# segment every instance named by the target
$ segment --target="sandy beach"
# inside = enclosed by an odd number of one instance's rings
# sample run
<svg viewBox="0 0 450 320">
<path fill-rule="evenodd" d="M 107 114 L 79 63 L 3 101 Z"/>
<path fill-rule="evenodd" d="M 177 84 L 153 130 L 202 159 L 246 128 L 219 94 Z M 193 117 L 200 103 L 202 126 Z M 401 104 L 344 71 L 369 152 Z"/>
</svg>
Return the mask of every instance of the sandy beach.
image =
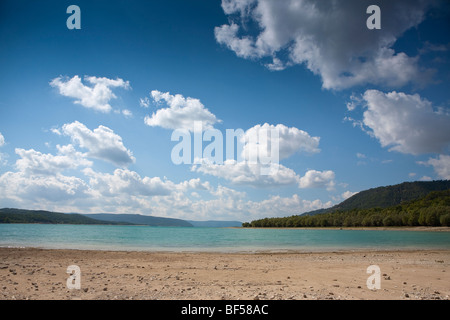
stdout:
<svg viewBox="0 0 450 320">
<path fill-rule="evenodd" d="M 0 299 L 61 300 L 81 299 L 86 300 L 102 299 L 139 300 L 157 299 L 162 300 L 240 300 L 268 300 L 341 299 L 345 300 L 368 299 L 372 300 L 429 299 L 450 299 L 450 250 L 326 252 L 252 253 L 191 253 L 61 250 L 52 250 L 28 248 L 0 248 Z M 67 280 L 69 276 L 66 272 L 69 265 L 78 265 L 81 271 L 81 289 L 68 289 Z M 369 289 L 366 283 L 369 276 L 366 269 L 371 265 L 379 265 L 381 277 L 380 289 Z"/>
</svg>

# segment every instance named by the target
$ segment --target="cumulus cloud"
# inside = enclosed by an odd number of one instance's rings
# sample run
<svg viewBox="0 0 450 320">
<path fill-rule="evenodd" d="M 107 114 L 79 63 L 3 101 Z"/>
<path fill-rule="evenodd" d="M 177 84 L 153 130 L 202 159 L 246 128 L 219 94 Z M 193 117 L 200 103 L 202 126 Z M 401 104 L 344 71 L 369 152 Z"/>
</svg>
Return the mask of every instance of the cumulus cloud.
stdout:
<svg viewBox="0 0 450 320">
<path fill-rule="evenodd" d="M 77 121 L 69 124 L 65 124 L 62 128 L 62 132 L 66 135 L 70 137 L 73 142 L 81 147 L 88 150 L 87 156 L 107 161 L 122 167 L 130 164 L 135 161 L 131 151 L 129 150 L 123 145 L 122 138 L 111 129 L 104 126 L 100 126 L 92 131 L 83 124 Z"/>
<path fill-rule="evenodd" d="M 26 207 L 39 207 L 51 204 L 61 203 L 68 205 L 78 200 L 88 196 L 88 187 L 82 179 L 71 176 L 66 176 L 60 173 L 52 175 L 32 175 L 28 172 L 19 171 L 15 172 L 9 171 L 0 176 L 0 197 L 3 203 L 11 203 L 17 206 Z"/>
<path fill-rule="evenodd" d="M 215 219 L 249 221 L 269 217 L 281 217 L 300 214 L 310 211 L 332 206 L 332 202 L 324 202 L 319 199 L 311 200 L 302 199 L 296 194 L 285 197 L 274 195 L 265 200 L 257 201 L 248 200 L 245 192 L 241 192 L 230 188 L 219 185 L 216 189 L 211 190 L 212 199 L 190 199 L 183 194 L 175 193 L 168 197 L 154 197 L 154 205 L 161 209 L 164 214 L 172 215 L 189 219 L 204 220 Z"/>
<path fill-rule="evenodd" d="M 203 220 L 216 219 L 251 220 L 269 216 L 284 216 L 288 214 L 297 214 L 330 205 L 319 200 L 304 200 L 295 195 L 291 197 L 272 196 L 268 199 L 260 201 L 247 200 L 247 193 L 220 185 L 213 187 L 210 182 L 195 178 L 175 183 L 167 178 L 143 176 L 136 172 L 125 168 L 117 168 L 112 173 L 96 171 L 89 157 L 97 157 L 117 162 L 116 157 L 111 157 L 108 149 L 117 148 L 127 157 L 128 153 L 118 136 L 108 128 L 100 127 L 92 131 L 78 121 L 54 130 L 60 136 L 66 135 L 72 138 L 73 144 L 58 146 L 55 154 L 47 154 L 34 150 L 17 148 L 16 152 L 19 157 L 14 167 L 15 171 L 9 171 L 0 175 L 0 200 L 5 206 L 42 209 L 66 212 L 99 212 L 152 214 L 160 216 Z M 202 166 L 198 170 L 225 177 L 236 184 L 251 185 L 260 187 L 277 185 L 298 184 L 299 178 L 292 170 L 282 166 L 275 176 L 262 176 L 255 171 L 255 167 L 243 167 L 243 163 L 231 162 L 217 168 Z M 74 147 L 86 148 L 86 152 L 81 152 Z M 98 150 L 102 146 L 106 151 Z"/>
<path fill-rule="evenodd" d="M 5 140 L 3 135 L 2 135 L 0 131 L 0 147 L 1 147 L 5 144 Z"/>
<path fill-rule="evenodd" d="M 294 127 L 288 127 L 282 124 L 272 125 L 266 123 L 263 125 L 257 125 L 247 130 L 241 139 L 244 144 L 242 152 L 242 158 L 246 160 L 253 159 L 257 159 L 257 155 L 261 155 L 271 154 L 267 151 L 275 143 L 274 139 L 278 139 L 279 160 L 285 159 L 298 152 L 315 153 L 320 152 L 319 146 L 320 138 L 318 137 L 312 137 L 306 132 Z M 276 130 L 277 134 L 275 136 L 270 133 Z"/>
<path fill-rule="evenodd" d="M 249 212 L 250 212 L 253 219 L 269 217 L 297 215 L 307 212 L 329 207 L 333 204 L 330 202 L 324 202 L 318 199 L 314 200 L 309 200 L 301 199 L 296 193 L 290 197 L 273 196 L 268 199 L 257 202 L 252 202 L 250 201 L 247 203 Z"/>
<path fill-rule="evenodd" d="M 21 172 L 32 175 L 54 175 L 68 169 L 74 169 L 81 166 L 84 167 L 92 165 L 92 162 L 86 159 L 84 154 L 75 150 L 74 145 L 61 146 L 57 145 L 58 155 L 44 154 L 33 149 L 26 150 L 19 148 L 15 149 L 16 154 L 20 156 L 15 165 L 17 169 Z"/>
<path fill-rule="evenodd" d="M 450 155 L 440 155 L 436 158 L 431 158 L 427 161 L 423 162 L 418 162 L 419 164 L 428 166 L 432 166 L 437 175 L 440 179 L 444 179 L 446 180 L 450 179 Z"/>
<path fill-rule="evenodd" d="M 329 190 L 333 190 L 335 185 L 335 173 L 330 170 L 325 171 L 309 170 L 304 176 L 299 179 L 299 188 L 325 188 Z"/>
<path fill-rule="evenodd" d="M 5 205 L 17 207 L 30 207 L 51 210 L 86 212 L 101 212 L 132 213 L 137 212 L 145 214 L 152 213 L 156 199 L 167 198 L 175 202 L 166 201 L 168 216 L 173 214 L 169 208 L 177 206 L 173 203 L 179 204 L 185 193 L 193 191 L 212 193 L 214 189 L 206 182 L 202 181 L 198 178 L 175 183 L 165 178 L 141 176 L 137 172 L 126 169 L 117 169 L 110 173 L 106 173 L 95 171 L 91 162 L 86 159 L 86 154 L 76 151 L 72 145 L 57 147 L 58 151 L 56 155 L 50 154 L 44 154 L 35 150 L 15 149 L 20 158 L 16 162 L 15 171 L 9 171 L 0 175 L 0 201 Z M 77 177 L 68 175 L 76 169 L 80 169 Z M 216 191 L 218 195 L 227 193 L 224 191 Z"/>
<path fill-rule="evenodd" d="M 272 125 L 266 123 L 262 125 L 257 125 L 244 132 L 239 138 L 242 144 L 241 160 L 229 159 L 219 163 L 214 163 L 205 159 L 197 159 L 196 164 L 190 170 L 225 179 L 237 185 L 245 185 L 260 188 L 266 188 L 296 185 L 300 188 L 326 188 L 330 190 L 334 187 L 334 171 L 319 171 L 311 170 L 306 173 L 304 177 L 300 177 L 295 171 L 280 164 L 279 160 L 285 159 L 298 152 L 315 153 L 320 152 L 319 145 L 320 137 L 312 137 L 306 132 L 294 127 L 288 127 L 282 124 Z M 278 149 L 279 154 L 274 156 L 272 148 Z"/>
<path fill-rule="evenodd" d="M 217 190 L 212 189 L 210 193 L 221 198 L 225 198 L 226 197 L 236 199 L 242 199 L 246 197 L 246 193 L 235 190 L 221 185 L 220 185 L 215 189 Z"/>
<path fill-rule="evenodd" d="M 191 169 L 192 171 L 210 175 L 227 180 L 236 185 L 243 185 L 258 188 L 268 188 L 297 185 L 300 188 L 325 188 L 328 190 L 333 190 L 335 185 L 335 173 L 330 170 L 326 171 L 308 170 L 303 177 L 299 176 L 295 171 L 280 164 L 276 167 L 272 167 L 270 171 L 264 171 L 265 167 L 258 163 L 250 163 L 246 161 L 238 162 L 234 160 L 227 160 L 222 164 L 215 164 L 204 162 L 198 165 L 193 165 Z"/>
<path fill-rule="evenodd" d="M 0 201 L 7 206 L 28 207 L 67 212 L 101 212 L 154 214 L 160 216 L 204 220 L 211 219 L 246 219 L 251 220 L 269 216 L 284 216 L 292 214 L 297 214 L 331 205 L 320 200 L 304 200 L 295 195 L 288 197 L 272 196 L 268 199 L 260 201 L 252 201 L 247 199 L 247 193 L 220 185 L 215 188 L 211 186 L 209 182 L 196 178 L 175 183 L 165 178 L 142 176 L 136 172 L 126 169 L 117 169 L 110 173 L 97 172 L 91 167 L 87 167 L 81 170 L 85 177 L 66 176 L 64 170 L 74 169 L 63 159 L 56 160 L 37 151 L 32 150 L 23 157 L 31 162 L 31 157 L 39 159 L 35 165 L 42 164 L 47 160 L 47 167 L 52 166 L 57 169 L 53 173 L 35 170 L 26 167 L 24 162 L 16 167 L 18 171 L 5 173 L 0 176 Z M 188 196 L 194 192 L 197 196 L 201 192 L 209 193 L 209 199 Z"/>
<path fill-rule="evenodd" d="M 262 165 L 257 163 L 253 164 L 246 161 L 242 161 L 238 162 L 233 159 L 229 159 L 220 164 L 216 164 L 204 162 L 199 165 L 192 166 L 192 171 L 210 175 L 225 179 L 237 185 L 246 185 L 260 188 L 290 185 L 295 184 L 299 178 L 295 172 L 291 169 L 287 168 L 280 164 L 274 172 L 270 174 L 266 174 L 262 171 L 263 167 Z"/>
<path fill-rule="evenodd" d="M 450 143 L 450 114 L 442 109 L 434 108 L 431 102 L 421 97 L 417 94 L 411 95 L 400 92 L 394 92 L 386 93 L 376 90 L 367 90 L 363 96 L 365 110 L 363 115 L 363 119 L 360 124 L 364 126 L 364 130 L 377 139 L 383 147 L 388 147 L 392 150 L 407 154 L 440 153 L 447 148 Z"/>
<path fill-rule="evenodd" d="M 393 47 L 399 37 L 407 30 L 420 24 L 424 19 L 431 2 L 422 0 L 376 1 L 382 9 L 382 29 L 374 31 L 365 27 L 368 16 L 365 11 L 372 2 L 356 0 L 333 1 L 297 0 L 286 1 L 270 0 L 222 0 L 222 7 L 230 22 L 214 29 L 216 41 L 235 52 L 237 56 L 247 59 L 261 60 L 270 70 L 280 70 L 293 65 L 302 64 L 315 74 L 321 77 L 324 89 L 343 89 L 358 85 L 371 84 L 394 86 L 402 86 L 410 82 L 428 78 L 432 73 L 428 70 L 421 72 L 418 62 L 418 57 L 411 57 L 403 52 L 396 52 Z"/>
<path fill-rule="evenodd" d="M 54 79 L 50 82 L 50 85 L 58 89 L 61 95 L 75 99 L 74 103 L 82 105 L 84 107 L 94 109 L 94 110 L 106 113 L 110 112 L 112 108 L 109 102 L 118 97 L 113 93 L 111 88 L 120 88 L 129 89 L 130 85 L 129 82 L 119 78 L 115 79 L 110 79 L 103 77 L 85 76 L 84 79 L 91 86 L 83 84 L 81 79 L 77 74 L 75 76 L 69 79 L 61 76 Z"/>
<path fill-rule="evenodd" d="M 195 190 L 207 190 L 209 191 L 213 189 L 208 181 L 202 182 L 200 178 L 192 178 L 194 179 L 187 180 L 180 183 L 175 186 L 176 189 L 182 191 L 186 191 L 194 189 Z"/>
<path fill-rule="evenodd" d="M 71 145 L 58 148 L 58 155 L 50 155 L 31 150 L 17 151 L 25 159 L 16 166 L 17 171 L 0 174 L 0 199 L 3 204 L 14 207 L 28 207 L 66 212 L 100 212 L 153 214 L 159 216 L 204 220 L 215 219 L 252 220 L 270 216 L 283 216 L 295 214 L 330 206 L 330 203 L 324 203 L 320 200 L 304 200 L 295 195 L 291 197 L 272 196 L 268 199 L 260 201 L 248 201 L 246 192 L 240 191 L 220 185 L 213 188 L 209 182 L 196 178 L 176 183 L 164 178 L 142 176 L 136 172 L 126 169 L 117 169 L 110 173 L 97 172 L 92 167 L 88 166 L 81 170 L 85 177 L 66 176 L 63 170 L 71 170 L 78 166 L 89 165 L 80 159 L 79 165 L 72 164 L 63 156 L 73 154 Z M 207 193 L 209 197 L 193 197 L 192 193 L 198 196 L 200 192 Z M 43 165 L 42 171 L 36 170 Z"/>
<path fill-rule="evenodd" d="M 16 148 L 15 153 L 19 156 L 14 165 L 15 171 L 9 171 L 0 175 L 0 201 L 6 205 L 22 207 L 45 208 L 46 205 L 59 203 L 68 205 L 86 196 L 89 188 L 83 180 L 77 177 L 69 176 L 64 175 L 64 171 L 76 169 L 80 167 L 89 167 L 93 163 L 87 159 L 85 154 L 77 151 L 72 144 L 63 146 L 57 145 L 57 155 L 45 154 L 33 149 L 28 149 Z"/>
<path fill-rule="evenodd" d="M 157 177 L 142 177 L 136 172 L 125 169 L 116 169 L 113 174 L 96 172 L 90 168 L 83 169 L 85 175 L 89 177 L 89 185 L 103 196 L 113 197 L 128 196 L 143 196 L 166 195 L 170 194 L 174 184 L 171 182 L 164 181 Z"/>
<path fill-rule="evenodd" d="M 33 149 L 26 150 L 19 147 L 15 149 L 16 154 L 20 157 L 16 162 L 14 167 L 17 171 L 10 171 L 6 172 L 0 176 L 0 200 L 6 204 L 11 202 L 11 205 L 29 207 L 27 206 L 42 208 L 50 204 L 60 204 L 69 205 L 75 201 L 88 196 L 89 188 L 87 184 L 81 179 L 77 177 L 69 176 L 64 175 L 64 171 L 76 169 L 80 167 L 88 167 L 92 165 L 92 162 L 85 158 L 85 154 L 76 151 L 73 145 L 58 146 L 56 155 L 42 153 Z"/>
<path fill-rule="evenodd" d="M 151 95 L 153 100 L 156 104 L 165 103 L 169 107 L 159 109 L 150 116 L 147 115 L 144 120 L 148 126 L 157 126 L 169 129 L 184 129 L 193 132 L 195 123 L 198 122 L 202 124 L 202 129 L 204 130 L 213 128 L 214 123 L 221 122 L 203 105 L 199 99 L 191 98 L 190 97 L 186 98 L 179 94 L 172 95 L 168 92 L 164 93 L 156 90 L 152 90 Z"/>
</svg>

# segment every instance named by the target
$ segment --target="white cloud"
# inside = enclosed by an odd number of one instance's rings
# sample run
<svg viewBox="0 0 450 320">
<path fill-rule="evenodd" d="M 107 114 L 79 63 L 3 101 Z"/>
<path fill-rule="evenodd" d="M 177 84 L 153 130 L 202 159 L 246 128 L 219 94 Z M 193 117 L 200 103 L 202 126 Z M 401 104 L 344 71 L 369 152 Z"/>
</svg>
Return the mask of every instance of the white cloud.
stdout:
<svg viewBox="0 0 450 320">
<path fill-rule="evenodd" d="M 77 74 L 74 77 L 70 79 L 64 78 L 61 76 L 54 79 L 50 82 L 50 85 L 58 89 L 60 94 L 64 96 L 76 99 L 74 103 L 79 104 L 87 108 L 91 108 L 97 111 L 108 113 L 113 109 L 109 103 L 109 101 L 118 97 L 112 92 L 111 88 L 120 88 L 129 89 L 130 85 L 129 82 L 119 78 L 115 79 L 110 79 L 103 77 L 102 78 L 90 76 L 85 76 L 84 81 L 92 85 L 88 86 L 82 83 L 81 79 Z"/>
<path fill-rule="evenodd" d="M 118 114 L 122 114 L 124 117 L 129 118 L 133 117 L 133 113 L 128 109 L 124 109 L 120 110 L 121 109 L 117 109 L 113 111 L 115 112 L 113 113 Z"/>
<path fill-rule="evenodd" d="M 0 202 L 6 206 L 50 210 L 65 212 L 78 212 L 87 213 L 92 212 L 131 213 L 150 214 L 160 216 L 201 220 L 220 219 L 248 221 L 268 216 L 284 216 L 290 214 L 297 214 L 331 205 L 318 200 L 311 201 L 300 199 L 297 194 L 290 197 L 271 196 L 268 200 L 252 201 L 247 199 L 247 193 L 220 185 L 216 187 L 211 186 L 210 182 L 196 178 L 176 183 L 165 178 L 142 176 L 135 171 L 119 168 L 110 173 L 96 172 L 87 157 L 103 154 L 92 146 L 106 146 L 111 139 L 113 147 L 121 146 L 121 151 L 126 150 L 111 130 L 100 127 L 92 132 L 79 122 L 74 122 L 55 130 L 61 135 L 69 135 L 76 144 L 87 149 L 86 154 L 76 150 L 74 145 L 57 146 L 57 154 L 46 154 L 32 149 L 28 150 L 17 148 L 16 152 L 20 158 L 16 161 L 15 172 L 10 171 L 0 175 Z M 265 183 L 269 187 L 274 185 L 297 184 L 300 178 L 290 169 L 281 167 L 276 176 L 265 177 L 252 172 L 252 168 L 243 168 L 241 164 L 228 163 L 218 169 L 219 175 L 225 176 L 228 169 L 234 182 L 262 187 Z M 65 175 L 76 172 L 81 173 L 79 177 Z M 200 167 L 206 171 L 209 167 Z M 217 171 L 211 168 L 213 174 Z"/>
<path fill-rule="evenodd" d="M 12 203 L 18 207 L 49 208 L 53 205 L 58 204 L 69 205 L 88 196 L 88 187 L 82 179 L 75 177 L 68 176 L 58 173 L 51 175 L 32 175 L 28 172 L 19 171 L 15 172 L 7 172 L 0 176 L 0 197 L 3 203 Z"/>
<path fill-rule="evenodd" d="M 231 14 L 235 13 L 244 12 L 251 5 L 257 1 L 255 0 L 222 0 L 221 6 L 226 14 Z"/>
<path fill-rule="evenodd" d="M 279 124 L 275 126 L 266 123 L 263 125 L 257 125 L 247 130 L 242 138 L 242 142 L 244 143 L 242 154 L 242 158 L 246 160 L 253 159 L 257 159 L 257 155 L 266 155 L 269 147 L 274 145 L 274 137 L 270 134 L 271 130 L 276 130 L 278 133 L 279 160 L 285 159 L 298 152 L 316 153 L 320 152 L 319 146 L 320 138 L 318 137 L 312 137 L 305 131 L 292 127 L 290 128 L 282 124 Z M 261 138 L 265 135 L 266 139 Z"/>
<path fill-rule="evenodd" d="M 350 101 L 346 104 L 347 108 L 348 111 L 352 111 L 356 109 L 361 102 L 362 100 L 362 98 L 357 96 L 358 95 L 352 94 L 350 97 Z"/>
<path fill-rule="evenodd" d="M 199 199 L 191 200 L 183 194 L 173 194 L 168 197 L 154 197 L 154 206 L 158 207 L 161 213 L 178 217 L 197 220 L 232 220 L 249 221 L 269 217 L 282 217 L 301 214 L 309 211 L 332 206 L 331 202 L 323 203 L 320 199 L 312 200 L 301 199 L 296 193 L 290 197 L 271 196 L 267 199 L 259 201 L 246 200 L 246 194 L 229 188 L 225 187 L 219 185 L 216 190 L 210 193 L 215 197 L 209 200 Z"/>
<path fill-rule="evenodd" d="M 417 162 L 420 164 L 429 166 L 433 166 L 434 170 L 440 179 L 450 180 L 450 155 L 439 155 L 438 158 L 430 158 L 428 161 L 424 162 Z"/>
<path fill-rule="evenodd" d="M 15 172 L 10 171 L 0 175 L 0 201 L 5 205 L 25 208 L 29 207 L 67 212 L 103 212 L 151 214 L 156 202 L 167 196 L 166 207 L 168 215 L 174 217 L 171 208 L 179 205 L 184 194 L 193 191 L 204 191 L 212 193 L 213 189 L 208 183 L 197 178 L 181 182 L 177 184 L 165 178 L 141 176 L 136 172 L 126 169 L 117 169 L 112 173 L 106 173 L 96 172 L 91 166 L 91 162 L 85 159 L 86 155 L 76 151 L 72 145 L 58 147 L 58 155 L 44 154 L 38 151 L 19 149 L 15 150 L 20 157 L 16 163 Z M 65 172 L 70 172 L 81 167 L 84 177 L 67 176 Z M 226 194 L 225 190 L 219 193 Z"/>
<path fill-rule="evenodd" d="M 206 162 L 203 162 L 199 165 L 192 166 L 192 171 L 199 172 L 228 180 L 237 185 L 246 185 L 261 188 L 267 188 L 277 186 L 282 186 L 291 185 L 297 183 L 299 178 L 295 172 L 291 169 L 287 168 L 280 164 L 277 170 L 271 174 L 262 174 L 263 165 L 256 163 L 251 165 L 249 162 L 245 161 L 238 162 L 232 159 L 228 159 L 222 164 L 214 164 Z"/>
<path fill-rule="evenodd" d="M 72 145 L 61 146 L 57 146 L 58 151 L 56 155 L 42 153 L 33 149 L 26 150 L 19 148 L 15 149 L 16 154 L 20 157 L 16 162 L 14 167 L 18 170 L 14 172 L 9 171 L 0 176 L 0 198 L 3 203 L 10 203 L 22 207 L 44 208 L 47 205 L 61 204 L 68 205 L 88 196 L 89 187 L 82 179 L 71 176 L 66 176 L 62 173 L 67 170 L 72 170 L 81 167 L 88 167 L 93 164 L 85 158 L 85 154 L 76 151 Z"/>
<path fill-rule="evenodd" d="M 366 157 L 366 155 L 361 153 L 357 153 L 356 155 L 358 159 L 365 159 Z"/>
<path fill-rule="evenodd" d="M 312 200 L 307 200 L 301 199 L 296 193 L 291 197 L 287 197 L 273 196 L 268 199 L 257 202 L 250 201 L 247 203 L 248 209 L 251 215 L 251 220 L 269 217 L 284 217 L 294 215 L 298 215 L 306 212 L 329 207 L 333 204 L 330 202 L 323 203 L 320 199 Z"/>
<path fill-rule="evenodd" d="M 155 90 L 151 92 L 152 99 L 157 103 L 165 102 L 168 106 L 168 108 L 159 109 L 150 116 L 146 116 L 144 121 L 149 126 L 159 126 L 168 129 L 185 129 L 190 131 L 194 131 L 194 122 L 201 122 L 203 130 L 211 129 L 215 123 L 220 122 L 201 102 L 199 99 L 189 98 L 191 97 L 186 98 L 179 94 L 172 95 L 168 92 L 165 93 Z"/>
<path fill-rule="evenodd" d="M 133 116 L 132 112 L 131 111 L 127 109 L 124 109 L 121 111 L 124 116 L 128 118 Z"/>
<path fill-rule="evenodd" d="M 383 147 L 388 147 L 392 150 L 407 154 L 440 153 L 450 144 L 450 114 L 442 110 L 434 110 L 432 103 L 425 99 L 421 98 L 418 94 L 410 95 L 400 92 L 395 92 L 385 93 L 375 90 L 367 90 L 363 96 L 366 106 L 363 118 L 363 123 L 365 127 L 369 128 L 368 133 L 378 139 L 380 143 Z"/>
<path fill-rule="evenodd" d="M 126 169 L 117 169 L 112 173 L 101 173 L 88 166 L 81 171 L 85 178 L 64 175 L 64 170 L 75 169 L 78 165 L 69 163 L 64 155 L 74 154 L 70 151 L 73 146 L 58 147 L 58 155 L 48 155 L 32 150 L 17 151 L 25 160 L 15 167 L 19 171 L 0 174 L 0 200 L 5 205 L 14 207 L 33 208 L 66 212 L 87 212 L 136 213 L 179 218 L 203 220 L 220 219 L 249 221 L 269 216 L 283 216 L 295 214 L 330 206 L 332 203 L 324 203 L 319 200 L 304 200 L 295 195 L 288 197 L 272 196 L 268 199 L 260 201 L 247 200 L 247 193 L 220 185 L 215 188 L 208 182 L 196 178 L 175 183 L 165 178 L 141 176 L 136 172 Z M 210 195 L 210 200 L 200 196 L 201 191 Z M 82 160 L 79 165 L 86 164 Z M 25 161 L 31 166 L 26 166 Z M 42 166 L 41 171 L 37 169 Z"/>
<path fill-rule="evenodd" d="M 92 131 L 83 124 L 77 121 L 69 124 L 65 124 L 62 128 L 62 131 L 65 135 L 70 136 L 71 140 L 82 148 L 88 149 L 87 156 L 108 161 L 118 166 L 125 166 L 134 162 L 135 158 L 133 157 L 132 152 L 123 145 L 122 138 L 109 128 L 104 126 L 100 126 Z"/>
<path fill-rule="evenodd" d="M 212 190 L 212 186 L 211 188 L 209 181 L 203 182 L 202 182 L 200 178 L 192 178 L 194 179 L 187 180 L 180 183 L 175 186 L 176 189 L 182 191 L 186 191 L 191 189 L 200 190 Z"/>
<path fill-rule="evenodd" d="M 295 171 L 280 164 L 270 172 L 262 171 L 265 167 L 259 163 L 253 164 L 246 161 L 238 162 L 234 160 L 227 160 L 222 164 L 214 164 L 206 162 L 202 162 L 201 164 L 192 166 L 192 171 L 210 175 L 224 179 L 234 184 L 250 186 L 257 188 L 269 188 L 296 185 L 300 188 L 325 188 L 328 190 L 333 190 L 335 185 L 335 174 L 332 170 L 324 171 L 309 170 L 301 178 Z"/>
<path fill-rule="evenodd" d="M 259 57 L 265 54 L 259 48 L 255 47 L 254 40 L 250 37 L 247 36 L 243 37 L 238 37 L 239 25 L 233 23 L 229 25 L 224 25 L 215 28 L 215 37 L 218 43 L 222 44 L 226 44 L 228 48 L 235 52 L 239 57 L 248 58 Z"/>
<path fill-rule="evenodd" d="M 0 154 L 0 165 L 5 165 L 7 164 L 7 160 L 5 159 L 9 156 L 7 154 L 1 153 Z M 5 145 L 5 141 L 4 137 L 0 132 L 0 147 L 4 146 Z"/>
<path fill-rule="evenodd" d="M 211 194 L 216 196 L 220 198 L 224 198 L 226 197 L 236 199 L 243 199 L 246 197 L 246 193 L 244 192 L 242 192 L 220 185 L 216 188 L 216 190 L 211 189 Z"/>
<path fill-rule="evenodd" d="M 308 171 L 304 177 L 300 177 L 295 171 L 282 165 L 278 161 L 289 157 L 298 152 L 316 153 L 320 151 L 319 147 L 320 137 L 312 137 L 305 131 L 292 127 L 290 128 L 282 124 L 272 125 L 266 123 L 263 125 L 257 125 L 247 130 L 241 137 L 241 141 L 243 145 L 242 152 L 242 160 L 227 159 L 222 163 L 212 163 L 204 159 L 197 159 L 197 164 L 193 165 L 191 170 L 195 172 L 199 172 L 228 180 L 234 184 L 241 185 L 246 185 L 258 188 L 266 188 L 283 186 L 296 185 L 300 188 L 326 188 L 330 190 L 334 187 L 334 172 L 330 171 L 326 171 L 322 172 L 313 170 Z M 268 147 L 273 148 L 276 137 L 278 138 L 278 143 L 279 157 L 273 159 Z M 272 165 L 264 163 L 259 156 L 268 156 L 264 161 L 270 160 Z M 277 131 L 277 135 L 273 136 L 271 130 Z"/>
<path fill-rule="evenodd" d="M 270 70 L 279 70 L 297 64 L 303 64 L 312 72 L 321 76 L 324 89 L 342 89 L 370 83 L 391 86 L 401 86 L 413 81 L 420 81 L 430 76 L 429 71 L 421 73 L 418 63 L 418 57 L 410 57 L 402 52 L 395 52 L 392 48 L 398 38 L 407 30 L 418 25 L 423 21 L 430 2 L 420 0 L 378 1 L 378 5 L 382 8 L 382 29 L 375 31 L 367 29 L 366 24 L 368 3 L 360 0 L 330 1 L 300 0 L 283 1 L 273 0 L 222 0 L 222 8 L 229 17 L 230 23 L 215 28 L 216 41 L 234 51 L 237 56 L 247 59 L 272 60 L 265 64 Z"/>
<path fill-rule="evenodd" d="M 142 177 L 136 172 L 125 169 L 116 169 L 113 174 L 96 172 L 90 168 L 83 169 L 85 175 L 89 177 L 89 183 L 92 188 L 102 196 L 111 197 L 147 196 L 162 195 L 169 195 L 174 185 L 172 182 L 163 181 L 158 177 L 148 178 L 150 177 Z"/>
<path fill-rule="evenodd" d="M 81 166 L 84 167 L 93 165 L 91 164 L 93 163 L 86 159 L 84 154 L 75 150 L 74 146 L 69 144 L 65 146 L 57 146 L 58 151 L 58 155 L 44 154 L 33 149 L 26 150 L 17 147 L 14 152 L 21 157 L 16 162 L 16 168 L 21 172 L 32 175 L 54 175 L 68 169 L 74 169 Z"/>
<path fill-rule="evenodd" d="M 300 178 L 299 183 L 299 188 L 325 188 L 329 190 L 333 190 L 335 185 L 335 173 L 330 170 L 325 171 L 309 170 L 304 176 Z"/>
<path fill-rule="evenodd" d="M 85 168 L 83 172 L 88 180 L 56 173 L 54 176 L 32 175 L 28 172 L 7 172 L 0 176 L 0 200 L 6 206 L 70 212 L 95 213 L 103 212 L 118 213 L 136 213 L 166 217 L 200 220 L 210 220 L 217 219 L 249 221 L 270 216 L 286 216 L 331 206 L 330 202 L 324 203 L 320 200 L 301 200 L 297 194 L 290 197 L 272 196 L 268 199 L 260 201 L 247 200 L 247 194 L 221 185 L 214 189 L 206 182 L 202 182 L 198 179 L 193 179 L 176 184 L 172 182 L 155 177 L 143 177 L 133 171 L 121 169 L 116 169 L 112 174 L 96 172 L 91 168 Z M 200 192 L 206 192 L 211 195 L 212 199 L 198 198 Z"/>
</svg>

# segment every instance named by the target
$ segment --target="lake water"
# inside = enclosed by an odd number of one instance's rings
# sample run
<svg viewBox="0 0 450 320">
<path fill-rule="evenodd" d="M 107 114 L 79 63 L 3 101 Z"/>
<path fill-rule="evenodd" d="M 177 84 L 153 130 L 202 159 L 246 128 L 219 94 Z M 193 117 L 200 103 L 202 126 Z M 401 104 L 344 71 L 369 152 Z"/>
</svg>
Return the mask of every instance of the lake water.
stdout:
<svg viewBox="0 0 450 320">
<path fill-rule="evenodd" d="M 450 249 L 450 232 L 431 232 L 387 230 L 353 230 L 293 229 L 258 229 L 224 228 L 192 228 L 170 227 L 127 226 L 91 225 L 61 225 L 39 224 L 0 224 L 0 247 L 29 247 L 71 249 L 122 250 L 165 251 L 209 251 L 232 252 L 283 251 L 295 250 L 304 251 L 328 251 L 372 249 L 380 250 L 403 249 Z"/>
</svg>

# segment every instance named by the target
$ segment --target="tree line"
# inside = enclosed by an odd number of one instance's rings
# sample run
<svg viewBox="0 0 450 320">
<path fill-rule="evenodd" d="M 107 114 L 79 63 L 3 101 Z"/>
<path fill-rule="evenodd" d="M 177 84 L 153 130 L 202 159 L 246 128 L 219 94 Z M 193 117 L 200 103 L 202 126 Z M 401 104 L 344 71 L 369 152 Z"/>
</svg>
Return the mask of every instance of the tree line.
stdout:
<svg viewBox="0 0 450 320">
<path fill-rule="evenodd" d="M 449 190 L 432 192 L 421 199 L 386 208 L 355 209 L 347 210 L 340 210 L 332 212 L 313 215 L 296 215 L 288 217 L 282 217 L 266 218 L 243 223 L 242 227 L 280 227 L 284 228 L 295 227 L 365 227 L 418 226 L 450 226 L 450 188 Z"/>
</svg>

